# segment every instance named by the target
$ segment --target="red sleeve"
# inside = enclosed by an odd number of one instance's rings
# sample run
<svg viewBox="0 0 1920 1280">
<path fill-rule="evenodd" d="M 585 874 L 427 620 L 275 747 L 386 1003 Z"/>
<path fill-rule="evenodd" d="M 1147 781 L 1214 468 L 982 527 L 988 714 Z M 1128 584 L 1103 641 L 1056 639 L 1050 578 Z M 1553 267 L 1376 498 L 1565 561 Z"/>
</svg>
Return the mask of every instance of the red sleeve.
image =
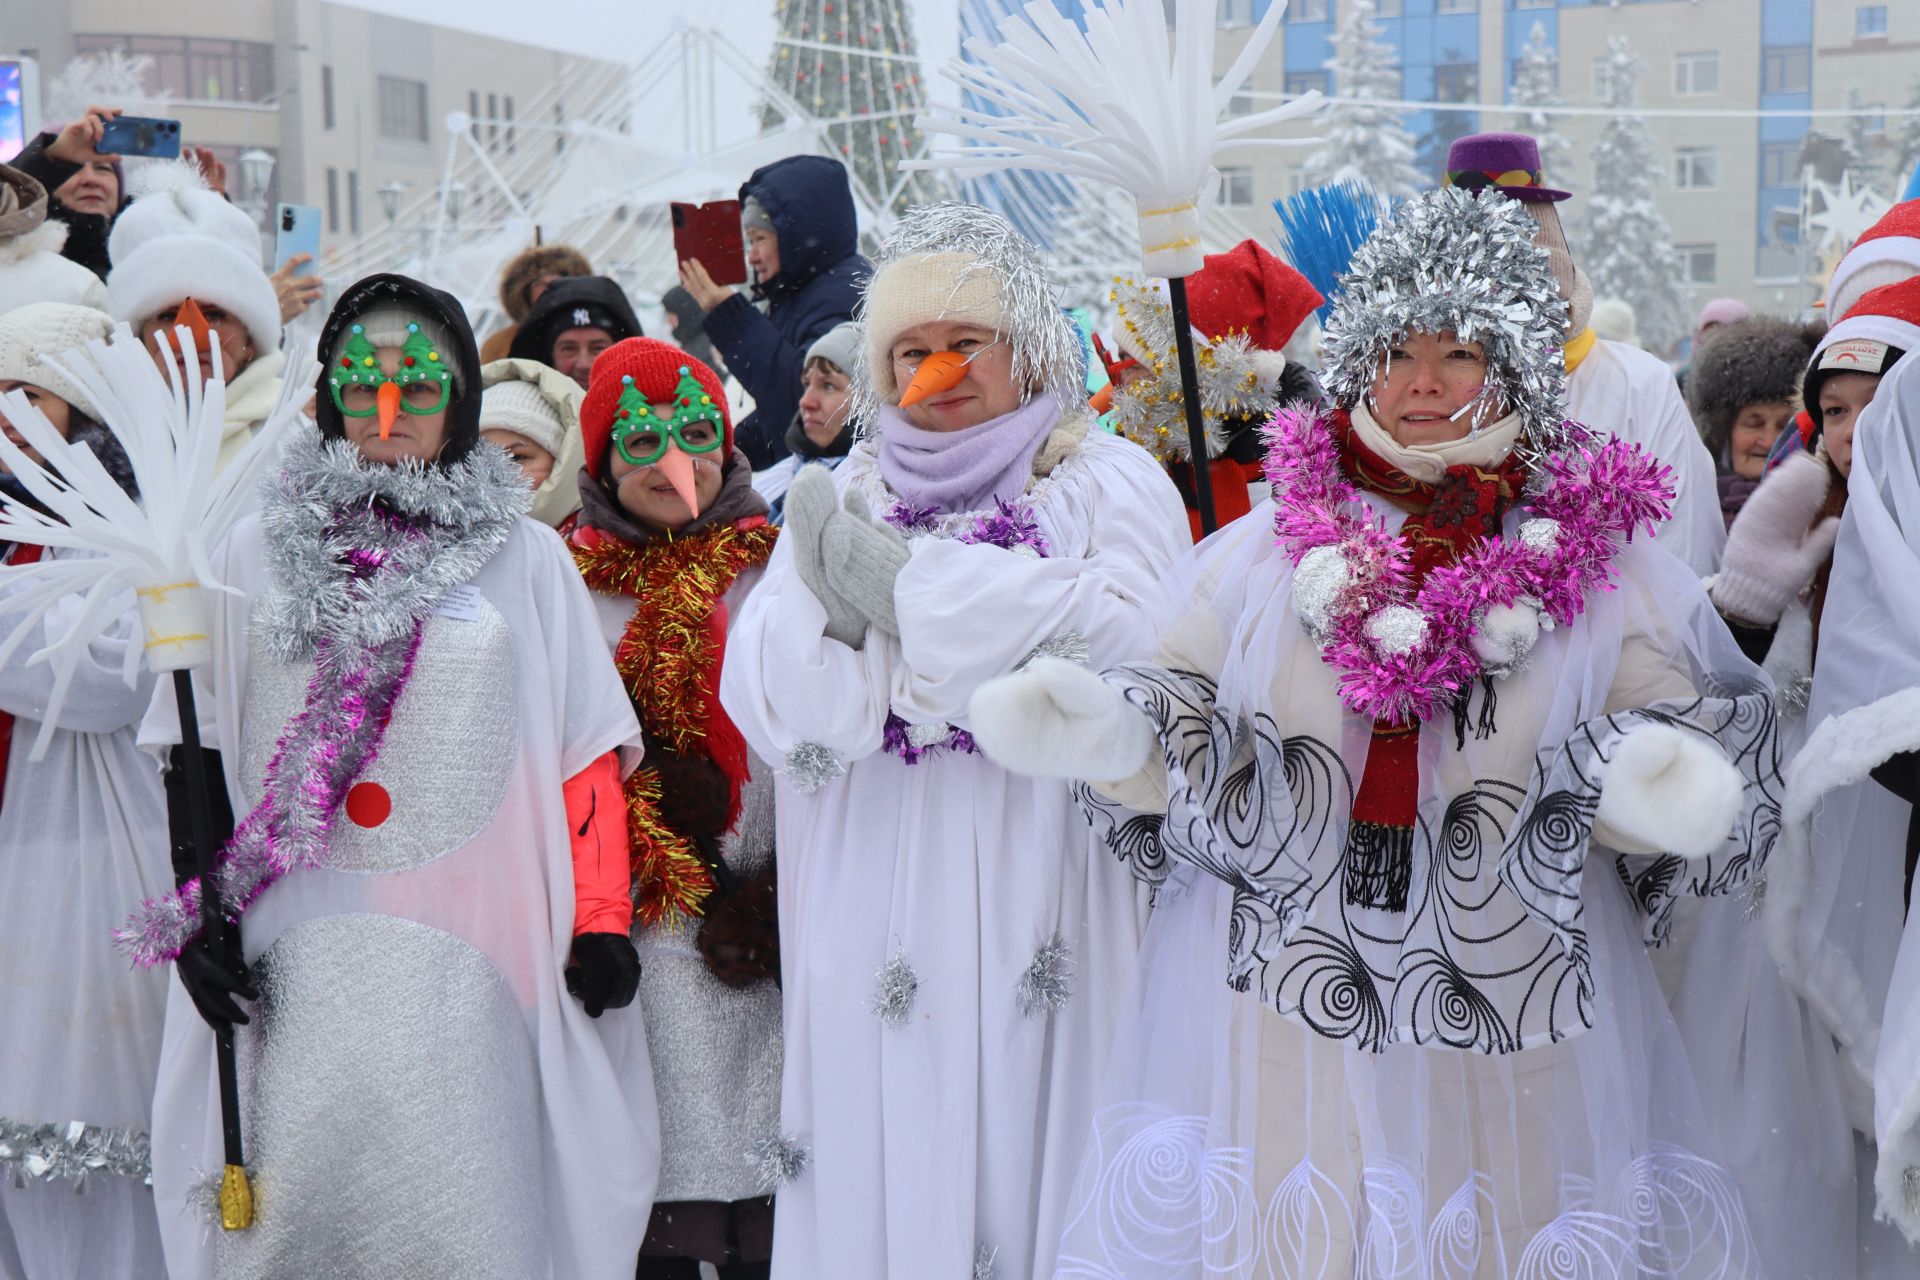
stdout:
<svg viewBox="0 0 1920 1280">
<path fill-rule="evenodd" d="M 608 752 L 565 783 L 564 794 L 574 870 L 576 909 L 573 936 L 589 933 L 629 933 L 633 917 L 626 806 L 621 784 L 618 753 Z"/>
</svg>

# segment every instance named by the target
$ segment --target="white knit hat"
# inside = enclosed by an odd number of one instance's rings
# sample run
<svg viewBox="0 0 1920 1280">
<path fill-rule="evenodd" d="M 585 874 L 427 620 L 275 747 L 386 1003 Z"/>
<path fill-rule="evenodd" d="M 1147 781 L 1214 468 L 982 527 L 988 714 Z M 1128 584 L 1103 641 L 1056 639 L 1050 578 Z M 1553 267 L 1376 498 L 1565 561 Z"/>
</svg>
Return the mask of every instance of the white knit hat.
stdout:
<svg viewBox="0 0 1920 1280">
<path fill-rule="evenodd" d="M 112 319 L 94 308 L 51 302 L 26 305 L 0 315 L 0 381 L 18 381 L 41 387 L 91 417 L 99 416 L 86 396 L 73 381 L 44 361 L 44 356 L 57 356 L 108 336 L 114 328 Z"/>
<path fill-rule="evenodd" d="M 515 432 L 556 457 L 560 451 L 565 428 L 558 411 L 532 382 L 514 380 L 495 383 L 483 392 L 480 417 L 480 430 L 501 429 Z"/>
<path fill-rule="evenodd" d="M 938 320 L 972 324 L 1003 333 L 1006 322 L 1006 280 L 992 265 L 967 252 L 935 252 L 906 257 L 880 267 L 867 287 L 863 317 L 868 365 L 875 392 L 889 404 L 898 399 L 892 356 L 893 341 L 902 333 L 918 325 Z"/>
<path fill-rule="evenodd" d="M 108 310 L 115 319 L 137 325 L 188 297 L 218 306 L 242 320 L 259 355 L 279 350 L 282 324 L 277 293 L 261 263 L 261 234 L 246 214 L 210 189 L 191 164 L 180 162 L 146 165 L 128 181 L 132 203 L 116 219 L 109 240 Z"/>
</svg>

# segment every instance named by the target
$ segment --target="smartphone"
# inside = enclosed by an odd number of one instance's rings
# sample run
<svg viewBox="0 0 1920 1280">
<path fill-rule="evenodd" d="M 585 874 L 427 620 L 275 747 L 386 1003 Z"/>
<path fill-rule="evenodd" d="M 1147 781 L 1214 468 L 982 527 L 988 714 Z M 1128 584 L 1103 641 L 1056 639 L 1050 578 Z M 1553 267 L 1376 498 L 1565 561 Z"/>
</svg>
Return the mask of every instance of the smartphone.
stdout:
<svg viewBox="0 0 1920 1280">
<path fill-rule="evenodd" d="M 295 274 L 309 277 L 317 272 L 321 227 L 321 210 L 314 206 L 279 203 L 275 215 L 275 249 L 273 269 L 276 273 L 293 257 L 304 253 L 312 259 Z"/>
<path fill-rule="evenodd" d="M 29 57 L 0 59 L 0 163 L 11 162 L 39 131 L 40 103 L 39 68 L 36 60 Z"/>
<path fill-rule="evenodd" d="M 181 148 L 180 121 L 173 119 L 141 117 L 123 115 L 105 122 L 102 139 L 94 145 L 99 153 L 159 159 L 178 159 Z"/>
<path fill-rule="evenodd" d="M 747 283 L 747 272 L 740 221 L 741 205 L 737 199 L 697 204 L 674 202 L 670 205 L 676 262 L 697 258 L 717 285 L 737 285 Z"/>
</svg>

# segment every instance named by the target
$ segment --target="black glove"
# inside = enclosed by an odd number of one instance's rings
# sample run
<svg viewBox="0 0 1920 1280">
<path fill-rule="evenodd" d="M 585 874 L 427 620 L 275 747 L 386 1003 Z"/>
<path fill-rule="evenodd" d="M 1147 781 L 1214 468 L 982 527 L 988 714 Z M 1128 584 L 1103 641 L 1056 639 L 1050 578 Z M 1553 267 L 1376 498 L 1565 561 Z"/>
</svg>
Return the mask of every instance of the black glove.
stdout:
<svg viewBox="0 0 1920 1280">
<path fill-rule="evenodd" d="M 578 935 L 573 941 L 572 962 L 565 970 L 567 991 L 580 1000 L 589 1016 L 597 1019 L 608 1008 L 625 1008 L 635 998 L 641 967 L 637 952 L 630 938 L 623 934 L 598 932 Z"/>
<path fill-rule="evenodd" d="M 229 925 L 222 926 L 224 936 L 211 943 L 205 933 L 189 943 L 176 960 L 176 970 L 182 983 L 203 1019 L 218 1032 L 236 1024 L 245 1025 L 251 1021 L 235 999 L 257 1000 L 259 996 L 241 959 L 237 931 Z M 223 954 L 235 957 L 230 965 L 222 961 Z"/>
</svg>

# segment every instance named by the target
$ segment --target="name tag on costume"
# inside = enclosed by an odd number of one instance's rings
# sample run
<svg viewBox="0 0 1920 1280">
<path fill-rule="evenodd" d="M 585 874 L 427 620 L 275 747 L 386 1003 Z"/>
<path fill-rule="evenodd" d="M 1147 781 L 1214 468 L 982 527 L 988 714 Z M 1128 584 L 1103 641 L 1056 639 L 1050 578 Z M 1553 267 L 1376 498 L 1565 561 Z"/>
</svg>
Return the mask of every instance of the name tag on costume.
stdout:
<svg viewBox="0 0 1920 1280">
<path fill-rule="evenodd" d="M 475 622 L 481 620 L 485 599 L 479 590 L 470 584 L 464 584 L 450 590 L 435 608 L 434 615 L 462 622 Z"/>
</svg>

